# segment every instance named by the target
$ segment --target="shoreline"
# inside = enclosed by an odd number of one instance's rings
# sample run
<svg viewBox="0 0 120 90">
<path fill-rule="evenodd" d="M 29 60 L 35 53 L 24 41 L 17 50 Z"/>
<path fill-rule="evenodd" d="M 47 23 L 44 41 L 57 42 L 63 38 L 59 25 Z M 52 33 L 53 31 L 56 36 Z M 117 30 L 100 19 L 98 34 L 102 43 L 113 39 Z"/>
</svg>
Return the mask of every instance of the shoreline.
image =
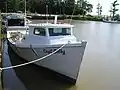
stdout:
<svg viewBox="0 0 120 90">
<path fill-rule="evenodd" d="M 74 15 L 72 18 L 72 20 L 76 20 L 87 21 L 104 21 L 102 20 L 103 18 L 102 17 L 94 16 L 78 16 Z M 35 19 L 40 20 L 46 20 L 46 16 L 40 16 L 34 15 L 30 17 L 29 16 L 26 18 L 33 20 L 37 20 Z M 58 16 L 58 20 L 70 20 L 71 18 L 71 16 L 65 16 L 61 15 L 63 16 Z M 52 16 L 48 16 L 48 20 L 54 20 L 54 17 Z"/>
<path fill-rule="evenodd" d="M 58 20 L 64 20 L 69 19 L 73 18 L 71 19 L 76 20 L 89 21 L 102 21 L 103 20 L 103 16 L 99 16 L 87 15 L 82 16 L 84 15 L 72 15 L 74 16 L 70 15 L 57 15 L 58 16 Z M 27 12 L 27 16 L 26 16 L 28 19 L 37 20 L 35 19 L 40 20 L 47 20 L 45 19 L 53 20 L 56 15 L 52 15 L 53 14 L 49 15 L 43 14 L 37 14 L 35 13 L 31 14 L 33 13 L 29 14 Z M 19 14 L 17 13 L 2 13 L 3 17 L 5 16 L 3 15 L 10 14 Z M 25 14 L 23 13 L 18 13 L 21 14 Z"/>
</svg>

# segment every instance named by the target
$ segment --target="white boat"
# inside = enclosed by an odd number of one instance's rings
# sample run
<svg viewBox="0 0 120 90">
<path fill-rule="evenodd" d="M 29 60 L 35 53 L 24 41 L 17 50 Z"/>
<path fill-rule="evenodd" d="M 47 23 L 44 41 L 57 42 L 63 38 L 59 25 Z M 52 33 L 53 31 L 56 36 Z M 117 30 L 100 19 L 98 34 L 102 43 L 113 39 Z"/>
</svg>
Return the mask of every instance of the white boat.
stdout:
<svg viewBox="0 0 120 90">
<path fill-rule="evenodd" d="M 110 20 L 103 20 L 103 22 L 107 23 L 111 23 L 120 24 L 120 21 L 116 21 Z"/>
<path fill-rule="evenodd" d="M 31 21 L 24 16 L 24 14 L 16 13 L 12 14 L 8 14 L 5 18 L 5 20 L 6 24 L 5 22 L 6 26 L 25 26 L 27 24 L 31 23 L 33 21 Z"/>
<path fill-rule="evenodd" d="M 23 14 L 11 14 L 7 16 L 6 17 L 4 21 L 5 23 L 5 27 L 4 32 L 7 33 L 11 32 L 12 30 L 14 33 L 15 30 L 20 31 L 21 29 L 21 33 L 22 31 L 24 35 L 25 34 L 28 27 L 28 23 L 29 24 L 32 22 L 30 20 L 26 19 L 25 18 Z M 9 36 L 6 37 L 9 38 Z"/>
<path fill-rule="evenodd" d="M 59 48 L 63 45 L 66 45 L 61 49 L 59 50 L 54 54 L 40 61 L 36 62 L 35 63 L 35 64 L 49 69 L 59 73 L 65 76 L 71 80 L 75 83 L 77 79 L 79 73 L 80 65 L 81 64 L 87 42 L 85 41 L 77 41 L 76 37 L 73 34 L 73 27 L 75 26 L 68 24 L 58 24 L 57 25 L 56 20 L 54 24 L 50 23 L 33 24 L 29 24 L 29 32 L 26 34 L 21 34 L 20 30 L 15 33 L 16 30 L 15 29 L 13 34 L 13 32 L 10 33 L 9 31 L 8 36 L 12 38 L 8 38 L 9 45 L 10 45 L 15 53 L 24 59 L 28 61 L 32 61 L 40 58 L 53 52 Z"/>
</svg>

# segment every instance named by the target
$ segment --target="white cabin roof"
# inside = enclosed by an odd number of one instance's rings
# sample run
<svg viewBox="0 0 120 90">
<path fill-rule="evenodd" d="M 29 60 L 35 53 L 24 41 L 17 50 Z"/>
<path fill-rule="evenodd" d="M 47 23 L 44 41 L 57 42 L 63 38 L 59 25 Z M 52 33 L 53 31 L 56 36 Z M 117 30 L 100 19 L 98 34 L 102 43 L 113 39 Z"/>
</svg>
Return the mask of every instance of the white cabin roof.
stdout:
<svg viewBox="0 0 120 90">
<path fill-rule="evenodd" d="M 8 25 L 7 30 L 24 30 L 28 28 L 28 26 L 9 26 Z"/>
<path fill-rule="evenodd" d="M 25 15 L 18 13 L 14 13 L 16 14 L 8 14 L 6 17 L 6 19 L 24 19 L 25 17 Z"/>
<path fill-rule="evenodd" d="M 41 23 L 37 24 L 30 24 L 27 26 L 38 27 L 47 27 L 50 28 L 48 27 L 57 28 L 70 28 L 74 27 L 74 25 L 68 24 L 58 24 L 46 23 Z"/>
</svg>

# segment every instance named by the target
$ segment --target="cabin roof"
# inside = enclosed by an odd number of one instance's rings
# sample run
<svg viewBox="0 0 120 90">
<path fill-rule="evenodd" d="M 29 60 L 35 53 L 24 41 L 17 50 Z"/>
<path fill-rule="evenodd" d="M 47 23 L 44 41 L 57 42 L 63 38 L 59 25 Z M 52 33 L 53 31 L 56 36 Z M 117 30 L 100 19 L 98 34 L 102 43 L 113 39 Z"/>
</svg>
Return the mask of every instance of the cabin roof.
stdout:
<svg viewBox="0 0 120 90">
<path fill-rule="evenodd" d="M 10 26 L 9 25 L 8 30 L 24 30 L 28 28 L 28 26 Z"/>
<path fill-rule="evenodd" d="M 6 16 L 6 19 L 24 19 L 24 15 L 22 14 L 10 14 Z"/>
<path fill-rule="evenodd" d="M 68 24 L 63 23 L 65 24 L 58 24 L 46 23 L 40 23 L 38 24 L 30 24 L 27 26 L 38 27 L 46 27 L 50 28 L 48 27 L 57 28 L 69 28 L 74 27 L 74 25 Z"/>
</svg>

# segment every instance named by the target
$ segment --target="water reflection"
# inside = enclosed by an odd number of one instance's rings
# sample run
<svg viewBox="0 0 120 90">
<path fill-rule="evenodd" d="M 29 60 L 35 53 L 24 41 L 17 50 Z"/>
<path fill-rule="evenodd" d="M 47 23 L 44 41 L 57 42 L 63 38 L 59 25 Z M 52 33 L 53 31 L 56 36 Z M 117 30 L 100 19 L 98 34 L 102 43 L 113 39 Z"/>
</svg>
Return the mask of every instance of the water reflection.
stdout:
<svg viewBox="0 0 120 90">
<path fill-rule="evenodd" d="M 4 70 L 2 73 L 2 84 L 4 89 L 7 90 L 26 90 L 24 86 L 24 85 L 16 75 L 15 71 L 13 70 L 15 69 L 10 69 L 8 70 Z M 3 57 L 2 66 L 4 67 L 11 66 L 12 65 L 10 59 L 9 55 L 8 50 L 7 42 L 5 40 L 4 44 L 4 48 Z M 13 57 L 11 60 L 14 59 L 12 60 L 16 60 L 18 59 Z"/>
<path fill-rule="evenodd" d="M 75 35 L 79 37 L 78 38 L 87 40 L 88 42 L 88 44 L 85 52 L 83 61 L 81 65 L 80 73 L 77 85 L 78 86 L 78 90 L 116 90 L 120 89 L 120 78 L 119 80 L 120 72 L 119 70 L 120 66 L 120 60 L 119 62 L 120 56 L 120 41 L 119 43 L 120 37 L 120 24 L 113 24 L 98 22 L 91 22 L 90 25 L 93 25 L 92 30 L 85 22 L 84 25 L 85 26 L 82 30 L 84 32 L 80 33 L 79 33 L 81 30 L 79 31 L 77 31 L 77 27 L 75 33 L 77 34 Z M 80 29 L 81 25 L 81 24 L 74 24 L 76 25 L 80 25 L 78 26 Z M 74 23 L 77 23 L 77 21 L 74 21 Z"/>
</svg>

